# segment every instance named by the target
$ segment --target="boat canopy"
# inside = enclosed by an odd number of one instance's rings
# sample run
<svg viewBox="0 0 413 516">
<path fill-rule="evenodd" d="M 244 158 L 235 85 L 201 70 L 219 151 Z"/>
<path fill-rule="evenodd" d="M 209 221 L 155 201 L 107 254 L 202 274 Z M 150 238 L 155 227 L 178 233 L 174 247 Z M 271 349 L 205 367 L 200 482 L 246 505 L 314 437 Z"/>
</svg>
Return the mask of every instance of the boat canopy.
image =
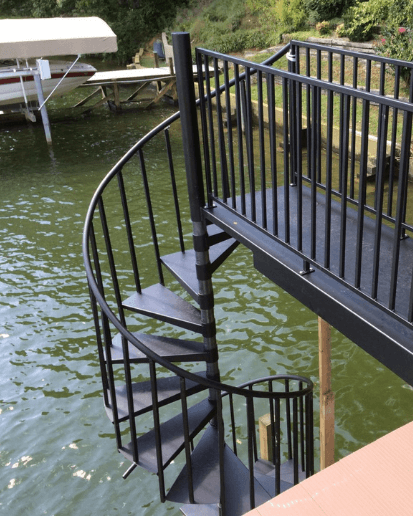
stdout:
<svg viewBox="0 0 413 516">
<path fill-rule="evenodd" d="M 0 59 L 36 58 L 46 56 L 72 55 L 96 53 L 117 52 L 116 36 L 106 22 L 97 17 L 80 17 L 78 18 L 44 18 L 22 19 L 8 19 L 0 20 Z"/>
</svg>

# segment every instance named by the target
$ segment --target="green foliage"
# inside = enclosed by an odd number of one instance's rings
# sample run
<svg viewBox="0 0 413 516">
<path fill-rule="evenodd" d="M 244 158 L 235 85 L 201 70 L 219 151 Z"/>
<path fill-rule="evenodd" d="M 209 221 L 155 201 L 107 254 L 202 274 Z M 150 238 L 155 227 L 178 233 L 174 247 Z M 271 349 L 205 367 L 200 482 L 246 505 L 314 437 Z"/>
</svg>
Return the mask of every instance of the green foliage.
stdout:
<svg viewBox="0 0 413 516">
<path fill-rule="evenodd" d="M 290 32 L 299 30 L 304 28 L 308 20 L 308 13 L 304 0 L 278 0 L 276 7 L 276 15 L 281 26 L 284 32 Z"/>
<path fill-rule="evenodd" d="M 362 2 L 349 9 L 345 16 L 345 32 L 351 41 L 366 41 L 371 39 L 378 24 L 387 19 L 390 5 L 393 0 L 370 0 L 367 2 Z"/>
<path fill-rule="evenodd" d="M 306 8 L 309 14 L 309 16 L 312 22 L 319 22 L 325 20 L 330 20 L 335 17 L 339 16 L 349 7 L 353 4 L 355 0 L 305 0 Z"/>
<path fill-rule="evenodd" d="M 377 49 L 379 53 L 387 57 L 411 62 L 413 57 L 413 0 L 396 0 L 389 6 L 388 16 L 383 28 L 381 41 Z M 411 71 L 406 67 L 401 69 L 401 75 L 406 83 L 410 83 Z"/>
<path fill-rule="evenodd" d="M 316 24 L 316 29 L 320 34 L 321 35 L 326 35 L 330 34 L 332 29 L 331 25 L 329 21 L 323 21 Z"/>
<path fill-rule="evenodd" d="M 188 4 L 189 0 L 59 0 L 24 0 L 20 2 L 13 0 L 0 0 L 1 12 L 14 16 L 46 17 L 67 16 L 99 16 L 109 24 L 117 36 L 118 40 L 118 51 L 114 57 L 121 63 L 125 63 L 129 61 L 139 47 L 143 46 L 152 38 L 164 30 L 176 16 L 177 8 Z M 16 8 L 16 3 L 20 3 L 20 8 Z"/>
</svg>

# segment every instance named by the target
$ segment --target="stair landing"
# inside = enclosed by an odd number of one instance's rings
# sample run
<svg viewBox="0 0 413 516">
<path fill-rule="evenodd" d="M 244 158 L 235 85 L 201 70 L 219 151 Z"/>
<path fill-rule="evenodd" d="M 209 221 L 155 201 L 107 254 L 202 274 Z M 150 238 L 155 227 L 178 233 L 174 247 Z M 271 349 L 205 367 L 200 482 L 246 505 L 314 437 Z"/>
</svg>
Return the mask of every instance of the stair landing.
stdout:
<svg viewBox="0 0 413 516">
<path fill-rule="evenodd" d="M 261 202 L 261 193 L 256 193 L 257 225 L 250 223 L 250 196 L 246 200 L 246 217 L 217 201 L 215 208 L 205 209 L 205 217 L 251 250 L 254 257 L 254 267 L 374 357 L 408 383 L 413 385 L 413 325 L 402 321 L 318 268 L 313 273 L 302 275 L 303 261 L 297 254 L 275 241 L 269 233 L 258 227 L 262 223 Z M 406 317 L 412 281 L 413 239 L 407 238 L 401 242 L 398 289 L 396 308 L 401 317 Z M 384 304 L 388 301 L 385 293 L 389 291 L 393 229 L 383 224 L 382 229 L 378 300 Z M 364 217 L 362 290 L 368 293 L 371 285 L 374 231 L 376 223 L 372 218 Z M 346 260 L 345 276 L 351 284 L 354 280 L 355 247 L 356 235 L 357 210 L 347 207 Z M 332 200 L 331 245 L 331 270 L 337 273 L 339 260 L 339 247 L 341 204 Z M 316 260 L 322 264 L 324 255 L 324 222 L 325 196 L 319 192 L 317 196 L 317 221 Z M 310 188 L 303 186 L 303 251 L 309 254 L 311 238 L 310 222 L 311 195 Z M 291 242 L 295 248 L 297 229 L 297 187 L 289 187 Z M 277 189 L 279 237 L 284 240 L 284 186 Z M 271 191 L 267 191 L 267 214 L 268 228 L 272 225 Z"/>
</svg>

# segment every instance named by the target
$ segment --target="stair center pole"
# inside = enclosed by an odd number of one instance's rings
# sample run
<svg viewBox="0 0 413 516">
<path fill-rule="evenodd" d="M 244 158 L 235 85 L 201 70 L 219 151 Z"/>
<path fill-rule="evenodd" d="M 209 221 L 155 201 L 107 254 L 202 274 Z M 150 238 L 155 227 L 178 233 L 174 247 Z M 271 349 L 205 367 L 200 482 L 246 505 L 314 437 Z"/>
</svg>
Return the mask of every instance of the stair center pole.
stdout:
<svg viewBox="0 0 413 516">
<path fill-rule="evenodd" d="M 212 359 L 207 365 L 207 378 L 219 381 L 219 374 L 213 292 L 207 238 L 207 231 L 203 211 L 205 204 L 205 198 L 202 168 L 202 162 L 199 135 L 194 84 L 194 75 L 189 32 L 172 33 L 178 99 L 181 116 L 182 137 L 190 208 L 191 218 L 193 225 L 193 236 L 196 261 L 196 269 L 199 286 L 199 301 L 201 312 L 201 320 L 203 328 L 204 348 L 211 353 Z M 216 399 L 217 391 L 210 390 L 210 399 Z"/>
</svg>

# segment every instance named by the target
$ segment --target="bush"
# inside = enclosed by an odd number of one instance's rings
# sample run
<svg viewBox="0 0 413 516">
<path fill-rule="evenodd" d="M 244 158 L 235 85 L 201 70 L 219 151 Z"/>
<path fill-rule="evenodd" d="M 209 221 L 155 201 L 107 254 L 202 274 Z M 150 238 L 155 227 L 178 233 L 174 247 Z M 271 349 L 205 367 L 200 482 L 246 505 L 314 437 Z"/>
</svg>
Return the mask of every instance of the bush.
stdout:
<svg viewBox="0 0 413 516">
<path fill-rule="evenodd" d="M 344 11 L 354 3 L 354 0 L 305 0 L 306 7 L 308 12 L 310 16 L 311 21 L 315 22 L 319 22 L 325 20 L 331 20 L 331 19 L 341 15 Z"/>
<path fill-rule="evenodd" d="M 394 59 L 398 59 L 411 62 L 413 54 L 413 30 L 402 27 L 394 27 L 383 30 L 383 37 L 378 47 L 378 52 L 383 55 Z M 408 85 L 410 83 L 411 69 L 407 67 L 403 67 L 400 71 L 401 77 Z"/>
<path fill-rule="evenodd" d="M 331 24 L 327 21 L 323 21 L 316 24 L 316 29 L 320 34 L 321 35 L 327 35 L 331 33 Z"/>
<path fill-rule="evenodd" d="M 342 24 L 337 25 L 336 30 L 337 36 L 340 37 L 345 37 L 346 35 L 346 33 L 344 23 L 340 23 Z"/>
<path fill-rule="evenodd" d="M 371 39 L 378 24 L 387 19 L 390 5 L 393 0 L 370 0 L 367 2 L 362 2 L 355 6 L 349 9 L 345 16 L 345 32 L 351 41 L 366 41 Z"/>
</svg>

